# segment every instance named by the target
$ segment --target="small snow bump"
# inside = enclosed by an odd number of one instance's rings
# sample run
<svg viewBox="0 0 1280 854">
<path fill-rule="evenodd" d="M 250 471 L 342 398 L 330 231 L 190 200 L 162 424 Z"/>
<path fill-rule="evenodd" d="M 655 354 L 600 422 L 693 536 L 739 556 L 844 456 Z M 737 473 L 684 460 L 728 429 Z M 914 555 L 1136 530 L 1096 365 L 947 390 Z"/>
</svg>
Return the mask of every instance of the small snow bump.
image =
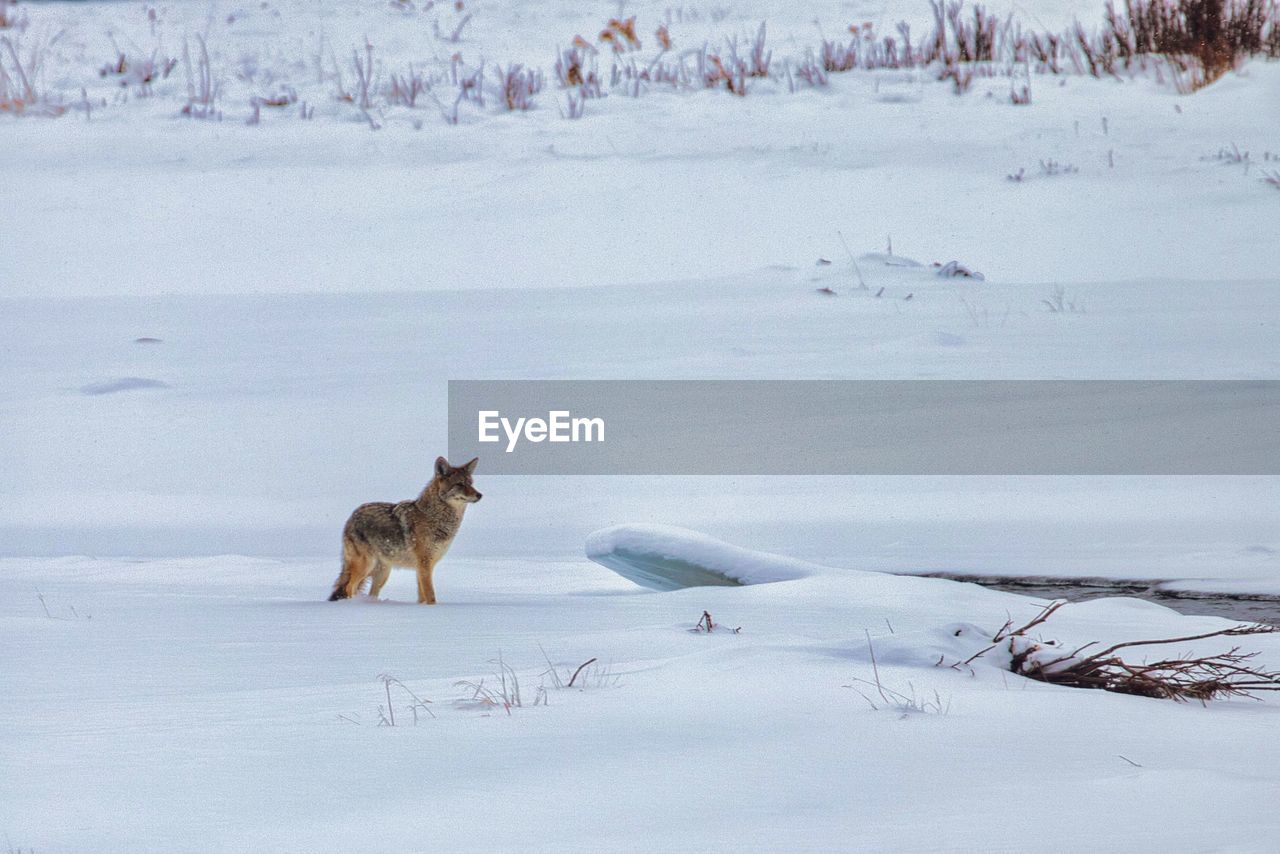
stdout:
<svg viewBox="0 0 1280 854">
<path fill-rule="evenodd" d="M 919 262 L 910 258 L 902 256 L 884 253 L 868 253 L 861 256 L 862 261 L 869 264 L 878 264 L 891 267 L 916 268 L 924 266 Z"/>
<path fill-rule="evenodd" d="M 137 377 L 122 377 L 90 384 L 81 387 L 80 392 L 85 395 L 94 396 L 110 394 L 127 391 L 150 389 L 164 389 L 169 388 L 168 384 L 157 380 Z"/>
<path fill-rule="evenodd" d="M 968 278 L 980 281 L 984 281 L 985 277 L 982 273 L 971 270 L 958 262 L 953 260 L 944 264 L 935 264 L 934 266 L 938 268 L 936 274 L 939 278 Z"/>
</svg>

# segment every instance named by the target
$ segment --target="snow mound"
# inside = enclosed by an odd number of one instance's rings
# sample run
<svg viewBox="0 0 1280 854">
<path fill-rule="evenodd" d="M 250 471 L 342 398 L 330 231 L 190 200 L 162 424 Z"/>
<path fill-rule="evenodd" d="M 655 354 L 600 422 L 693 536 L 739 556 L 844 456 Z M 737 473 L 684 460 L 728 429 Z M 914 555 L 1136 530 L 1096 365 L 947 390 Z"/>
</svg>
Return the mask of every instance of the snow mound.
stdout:
<svg viewBox="0 0 1280 854">
<path fill-rule="evenodd" d="M 982 273 L 972 270 L 957 261 L 953 260 L 943 264 L 935 264 L 936 269 L 936 275 L 940 278 L 967 278 L 979 281 L 984 281 L 985 277 Z"/>
<path fill-rule="evenodd" d="M 688 529 L 659 525 L 630 524 L 610 527 L 592 533 L 586 540 L 586 557 L 643 587 L 666 591 L 699 586 L 738 586 L 794 580 L 822 572 L 823 568 L 806 562 L 778 555 L 741 548 Z"/>
<path fill-rule="evenodd" d="M 993 630 L 967 622 L 953 622 L 920 630 L 866 638 L 865 643 L 855 637 L 850 648 L 860 660 L 870 663 L 873 656 L 878 665 L 932 668 L 967 661 L 975 654 L 991 646 Z M 1000 655 L 993 649 L 989 655 L 977 660 L 979 666 L 1000 665 Z M 1007 665 L 1010 656 L 1006 652 L 1002 663 Z"/>
<path fill-rule="evenodd" d="M 80 392 L 85 395 L 94 396 L 112 394 L 127 391 L 149 389 L 165 389 L 169 388 L 168 384 L 154 379 L 134 377 L 122 377 L 114 379 L 93 383 L 81 387 Z"/>
</svg>

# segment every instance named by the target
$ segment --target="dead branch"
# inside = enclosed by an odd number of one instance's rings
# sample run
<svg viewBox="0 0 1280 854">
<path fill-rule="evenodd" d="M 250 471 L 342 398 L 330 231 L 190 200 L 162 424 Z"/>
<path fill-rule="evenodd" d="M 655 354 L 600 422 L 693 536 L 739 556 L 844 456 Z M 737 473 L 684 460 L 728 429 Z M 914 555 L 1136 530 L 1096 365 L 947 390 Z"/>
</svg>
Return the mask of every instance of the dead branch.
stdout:
<svg viewBox="0 0 1280 854">
<path fill-rule="evenodd" d="M 1218 637 L 1233 637 L 1275 633 L 1280 627 L 1257 624 L 1240 624 L 1221 630 L 1187 636 L 1120 642 L 1081 659 L 1080 653 L 1098 642 L 1094 641 L 1082 645 L 1065 654 L 1055 641 L 1035 641 L 1028 637 L 1029 630 L 1042 624 L 1067 602 L 1055 601 L 1044 608 L 1035 618 L 1015 630 L 1010 619 L 994 635 L 992 643 L 965 660 L 950 665 L 957 670 L 1001 646 L 1010 653 L 1009 671 L 1047 683 L 1180 701 L 1197 700 L 1203 703 L 1211 699 L 1230 696 L 1251 697 L 1258 691 L 1280 691 L 1280 671 L 1264 669 L 1253 665 L 1257 652 L 1243 653 L 1235 646 L 1227 652 L 1209 656 L 1168 658 L 1152 662 L 1129 662 L 1116 655 L 1119 650 L 1142 646 L 1177 644 Z"/>
<path fill-rule="evenodd" d="M 1050 616 L 1067 603 L 1067 600 L 1055 600 L 1043 608 L 1041 612 L 1034 618 L 1020 628 L 1010 633 L 1010 635 L 1023 635 L 1032 628 L 1045 622 Z M 998 634 L 995 638 L 996 642 L 1004 638 L 1002 635 Z"/>
<path fill-rule="evenodd" d="M 1185 642 L 1221 636 L 1237 636 L 1272 633 L 1277 631 L 1277 627 L 1258 624 L 1240 624 L 1229 629 L 1197 635 L 1164 639 L 1131 641 L 1116 644 L 1090 657 L 1090 660 L 1102 658 L 1122 648 L 1136 646 L 1166 644 Z"/>
<path fill-rule="evenodd" d="M 1018 629 L 1012 630 L 1012 618 L 1010 617 L 995 634 L 992 639 L 992 644 L 976 653 L 964 661 L 951 665 L 952 669 L 971 664 L 975 660 L 995 648 L 1003 641 L 1015 636 L 1023 636 L 1030 629 L 1042 623 L 1062 606 L 1067 604 L 1067 600 L 1055 600 L 1043 608 L 1038 615 Z"/>
</svg>

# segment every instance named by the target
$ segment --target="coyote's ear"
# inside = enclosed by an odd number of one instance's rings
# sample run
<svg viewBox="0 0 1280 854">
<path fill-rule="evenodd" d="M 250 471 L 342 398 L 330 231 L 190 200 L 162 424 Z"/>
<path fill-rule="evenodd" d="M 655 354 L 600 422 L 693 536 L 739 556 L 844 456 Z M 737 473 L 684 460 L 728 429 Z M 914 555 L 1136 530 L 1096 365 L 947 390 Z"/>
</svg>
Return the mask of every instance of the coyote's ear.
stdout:
<svg viewBox="0 0 1280 854">
<path fill-rule="evenodd" d="M 435 462 L 435 475 L 438 477 L 444 477 L 449 473 L 451 469 L 449 464 L 445 457 L 439 456 Z"/>
<path fill-rule="evenodd" d="M 474 458 L 463 466 L 462 467 L 467 473 L 469 475 L 473 473 L 475 469 L 478 462 L 478 457 Z"/>
</svg>

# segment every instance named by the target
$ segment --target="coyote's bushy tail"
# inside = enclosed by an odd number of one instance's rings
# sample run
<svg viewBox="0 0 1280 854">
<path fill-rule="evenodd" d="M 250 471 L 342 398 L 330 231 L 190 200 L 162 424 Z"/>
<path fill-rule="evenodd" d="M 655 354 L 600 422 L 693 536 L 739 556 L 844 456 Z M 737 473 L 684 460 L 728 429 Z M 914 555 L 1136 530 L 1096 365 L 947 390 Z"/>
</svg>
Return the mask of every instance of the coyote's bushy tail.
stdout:
<svg viewBox="0 0 1280 854">
<path fill-rule="evenodd" d="M 328 601 L 337 601 L 349 598 L 353 595 L 352 584 L 353 567 L 357 564 L 357 557 L 354 553 L 350 540 L 344 535 L 341 564 L 341 570 Z"/>
</svg>

